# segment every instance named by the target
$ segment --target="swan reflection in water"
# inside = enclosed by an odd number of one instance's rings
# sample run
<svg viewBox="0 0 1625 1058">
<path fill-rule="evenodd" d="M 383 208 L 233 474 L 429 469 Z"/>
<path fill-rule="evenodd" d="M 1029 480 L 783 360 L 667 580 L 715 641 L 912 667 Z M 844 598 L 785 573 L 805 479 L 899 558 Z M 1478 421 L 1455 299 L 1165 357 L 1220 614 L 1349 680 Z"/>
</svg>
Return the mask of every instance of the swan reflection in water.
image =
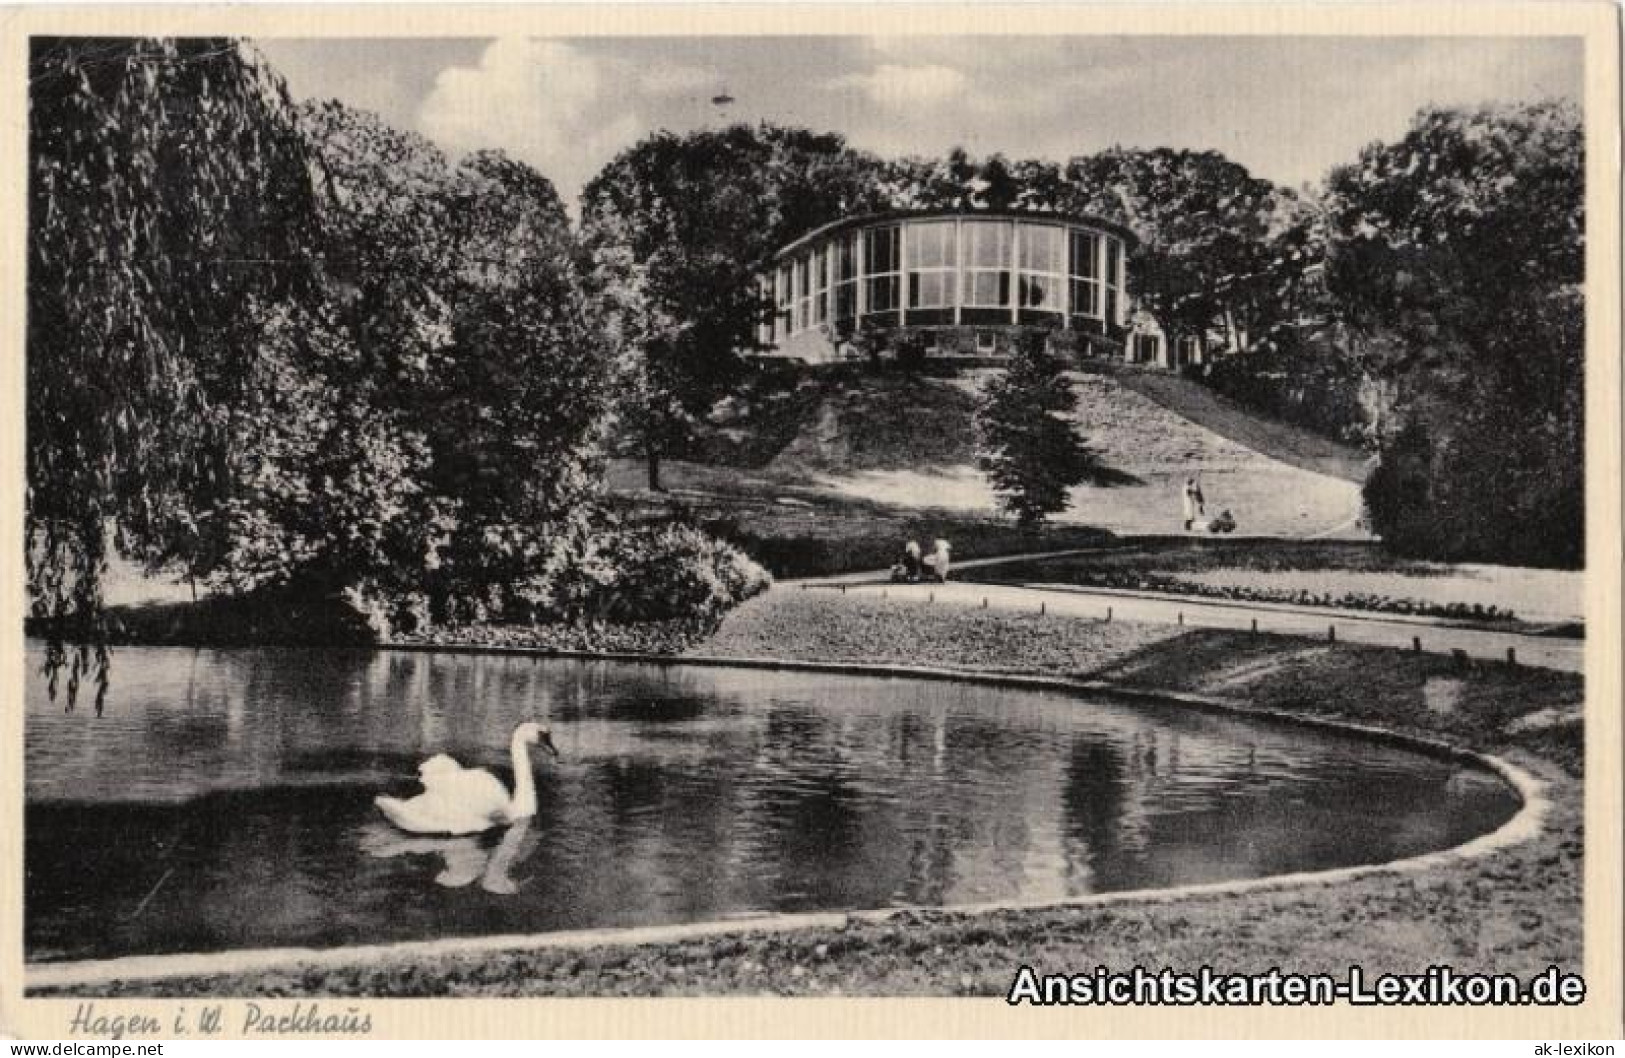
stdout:
<svg viewBox="0 0 1625 1058">
<path fill-rule="evenodd" d="M 391 858 L 399 856 L 441 856 L 444 867 L 432 880 L 445 888 L 464 888 L 477 880 L 485 892 L 504 896 L 516 894 L 525 879 L 515 880 L 510 872 L 534 853 L 540 840 L 531 827 L 532 819 L 526 816 L 507 827 L 495 847 L 485 847 L 479 835 L 440 837 L 407 834 L 382 824 L 369 825 L 362 830 L 359 843 L 362 851 L 375 858 Z"/>
</svg>

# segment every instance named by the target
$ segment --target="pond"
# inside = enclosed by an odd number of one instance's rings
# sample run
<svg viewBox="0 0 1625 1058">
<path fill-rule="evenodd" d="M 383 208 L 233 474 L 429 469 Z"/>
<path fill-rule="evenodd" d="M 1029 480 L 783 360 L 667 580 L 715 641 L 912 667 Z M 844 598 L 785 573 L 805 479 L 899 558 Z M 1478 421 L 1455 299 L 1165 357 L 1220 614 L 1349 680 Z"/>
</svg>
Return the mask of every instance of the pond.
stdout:
<svg viewBox="0 0 1625 1058">
<path fill-rule="evenodd" d="M 48 700 L 32 649 L 26 725 L 25 934 L 30 961 L 276 946 L 311 946 L 709 920 L 774 912 L 1052 899 L 1378 862 L 1448 847 L 1492 830 L 1517 811 L 1517 796 L 1489 771 L 1354 737 L 1160 706 L 1127 705 L 1064 694 L 935 681 L 497 656 L 336 650 L 120 648 L 104 716 Z M 441 751 L 510 779 L 508 736 L 526 718 L 549 723 L 562 757 L 536 760 L 540 807 L 531 823 L 473 838 L 416 838 L 391 829 L 371 802 L 377 793 L 414 794 L 418 762 Z"/>
</svg>

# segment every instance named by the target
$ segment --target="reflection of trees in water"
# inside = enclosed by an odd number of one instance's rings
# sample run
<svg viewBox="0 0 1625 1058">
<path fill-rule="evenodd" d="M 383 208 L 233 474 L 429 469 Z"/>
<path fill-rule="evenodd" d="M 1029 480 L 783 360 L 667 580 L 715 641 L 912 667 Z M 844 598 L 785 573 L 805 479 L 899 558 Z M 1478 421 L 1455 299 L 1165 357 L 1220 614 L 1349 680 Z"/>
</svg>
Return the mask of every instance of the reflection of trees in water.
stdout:
<svg viewBox="0 0 1625 1058">
<path fill-rule="evenodd" d="M 860 730 L 851 714 L 824 712 L 792 705 L 768 706 L 763 722 L 750 728 L 750 770 L 740 792 L 740 824 L 735 840 L 747 846 L 755 858 L 769 865 L 766 873 L 776 894 L 764 886 L 760 898 L 789 907 L 833 906 L 854 898 L 874 899 L 874 889 L 886 890 L 886 879 L 895 873 L 883 841 L 875 842 L 876 832 L 894 832 L 882 807 L 866 796 L 854 781 L 861 777 L 858 746 L 879 734 Z"/>
<path fill-rule="evenodd" d="M 1125 761 L 1117 745 L 1093 738 L 1078 738 L 1073 741 L 1065 768 L 1065 781 L 1061 790 L 1062 826 L 1068 841 L 1068 874 L 1078 893 L 1092 891 L 1098 886 L 1103 867 L 1118 856 L 1120 849 L 1120 829 L 1124 800 Z"/>
</svg>

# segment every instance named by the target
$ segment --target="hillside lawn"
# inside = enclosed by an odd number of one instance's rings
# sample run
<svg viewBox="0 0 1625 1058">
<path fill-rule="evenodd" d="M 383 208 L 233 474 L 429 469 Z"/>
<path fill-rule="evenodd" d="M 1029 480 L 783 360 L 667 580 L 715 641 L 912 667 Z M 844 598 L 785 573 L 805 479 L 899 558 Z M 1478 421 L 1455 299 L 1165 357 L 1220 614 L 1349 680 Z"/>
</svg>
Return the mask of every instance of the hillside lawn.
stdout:
<svg viewBox="0 0 1625 1058">
<path fill-rule="evenodd" d="M 614 459 L 607 484 L 613 504 L 634 517 L 690 516 L 742 545 L 779 576 L 834 573 L 888 566 L 908 538 L 948 537 L 958 559 L 1089 546 L 1111 535 L 1180 533 L 1180 492 L 1187 476 L 1199 475 L 1212 509 L 1231 508 L 1243 535 L 1365 537 L 1357 524 L 1360 504 L 1355 482 L 1295 465 L 1318 459 L 1355 475 L 1360 454 L 1290 426 L 1254 422 L 1238 409 L 1215 415 L 1206 401 L 1188 395 L 1189 380 L 1166 379 L 1213 423 L 1266 447 L 1278 460 L 1198 423 L 1121 383 L 1117 369 L 1073 373 L 1079 429 L 1115 483 L 1072 489 L 1072 506 L 1041 532 L 1017 531 L 979 470 L 973 415 L 981 388 L 994 372 L 971 369 L 945 378 L 845 367 L 767 371 L 715 410 L 709 426 L 689 449 L 661 466 L 665 493 L 648 491 L 641 459 Z"/>
</svg>

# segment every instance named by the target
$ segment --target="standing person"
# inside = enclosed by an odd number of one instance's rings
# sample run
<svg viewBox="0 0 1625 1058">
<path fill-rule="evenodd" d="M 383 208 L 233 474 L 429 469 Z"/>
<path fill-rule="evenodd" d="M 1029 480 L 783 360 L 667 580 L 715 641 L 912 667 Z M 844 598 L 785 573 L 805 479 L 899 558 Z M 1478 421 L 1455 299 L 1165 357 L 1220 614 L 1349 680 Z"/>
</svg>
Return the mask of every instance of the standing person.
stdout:
<svg viewBox="0 0 1625 1058">
<path fill-rule="evenodd" d="M 903 563 L 908 581 L 917 582 L 920 578 L 921 573 L 922 555 L 920 545 L 916 540 L 910 538 L 905 545 Z"/>
<path fill-rule="evenodd" d="M 932 565 L 937 580 L 941 583 L 947 582 L 950 564 L 950 544 L 944 539 L 939 538 L 934 543 L 934 548 L 932 558 Z"/>
<path fill-rule="evenodd" d="M 1184 531 L 1190 531 L 1198 513 L 1200 492 L 1195 476 L 1187 478 L 1182 491 L 1182 505 L 1183 525 Z"/>
</svg>

